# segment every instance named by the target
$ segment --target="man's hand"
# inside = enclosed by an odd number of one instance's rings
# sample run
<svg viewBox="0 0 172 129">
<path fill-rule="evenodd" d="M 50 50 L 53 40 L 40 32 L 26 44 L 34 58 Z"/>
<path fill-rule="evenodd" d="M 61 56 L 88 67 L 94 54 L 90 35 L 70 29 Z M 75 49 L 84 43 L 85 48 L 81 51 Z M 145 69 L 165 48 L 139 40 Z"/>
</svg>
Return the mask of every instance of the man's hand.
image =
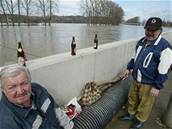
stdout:
<svg viewBox="0 0 172 129">
<path fill-rule="evenodd" d="M 127 69 L 122 73 L 121 78 L 122 76 L 124 81 L 127 77 L 128 78 L 130 71 Z"/>
<path fill-rule="evenodd" d="M 155 97 L 159 95 L 159 90 L 153 87 L 152 86 L 150 93 L 151 96 L 155 96 Z"/>
</svg>

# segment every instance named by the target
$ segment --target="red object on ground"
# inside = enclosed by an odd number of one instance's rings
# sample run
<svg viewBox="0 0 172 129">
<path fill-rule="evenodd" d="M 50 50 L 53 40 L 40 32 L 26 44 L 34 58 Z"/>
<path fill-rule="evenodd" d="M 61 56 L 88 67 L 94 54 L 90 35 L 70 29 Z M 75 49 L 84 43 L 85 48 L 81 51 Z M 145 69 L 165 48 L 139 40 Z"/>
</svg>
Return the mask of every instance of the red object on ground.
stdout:
<svg viewBox="0 0 172 129">
<path fill-rule="evenodd" d="M 66 114 L 70 117 L 68 118 L 72 118 L 75 114 L 75 107 L 76 109 L 75 105 L 71 104 L 68 106 L 67 107 L 67 111 Z"/>
</svg>

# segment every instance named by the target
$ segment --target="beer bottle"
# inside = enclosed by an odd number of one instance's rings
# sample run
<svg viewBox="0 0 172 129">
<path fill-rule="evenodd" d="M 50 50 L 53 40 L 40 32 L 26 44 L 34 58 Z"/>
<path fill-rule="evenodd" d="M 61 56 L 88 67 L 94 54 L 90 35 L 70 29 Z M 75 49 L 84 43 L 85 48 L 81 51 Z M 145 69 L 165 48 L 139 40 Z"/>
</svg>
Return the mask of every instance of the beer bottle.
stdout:
<svg viewBox="0 0 172 129">
<path fill-rule="evenodd" d="M 98 49 L 98 41 L 97 34 L 95 34 L 94 43 L 94 49 Z"/>
<path fill-rule="evenodd" d="M 23 49 L 22 46 L 21 42 L 18 42 L 17 56 L 17 63 L 21 65 L 26 66 L 25 60 L 26 62 L 26 57 Z"/>
<path fill-rule="evenodd" d="M 71 55 L 76 55 L 76 48 L 75 37 L 73 35 L 72 39 L 71 48 Z"/>
</svg>

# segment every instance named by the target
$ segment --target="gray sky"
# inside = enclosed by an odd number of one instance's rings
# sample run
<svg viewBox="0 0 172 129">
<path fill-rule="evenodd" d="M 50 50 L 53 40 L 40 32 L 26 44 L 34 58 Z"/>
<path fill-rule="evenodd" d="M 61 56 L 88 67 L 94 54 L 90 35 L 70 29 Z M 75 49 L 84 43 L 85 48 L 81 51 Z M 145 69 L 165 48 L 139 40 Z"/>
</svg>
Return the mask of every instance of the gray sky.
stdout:
<svg viewBox="0 0 172 129">
<path fill-rule="evenodd" d="M 123 9 L 125 13 L 124 19 L 127 20 L 125 19 L 131 18 L 135 16 L 138 16 L 142 19 L 140 20 L 146 19 L 152 16 L 157 16 L 163 19 L 170 21 L 172 21 L 172 0 L 112 0 L 116 3 L 123 8 Z M 59 11 L 58 15 L 81 15 L 80 12 L 80 0 L 59 0 Z"/>
</svg>

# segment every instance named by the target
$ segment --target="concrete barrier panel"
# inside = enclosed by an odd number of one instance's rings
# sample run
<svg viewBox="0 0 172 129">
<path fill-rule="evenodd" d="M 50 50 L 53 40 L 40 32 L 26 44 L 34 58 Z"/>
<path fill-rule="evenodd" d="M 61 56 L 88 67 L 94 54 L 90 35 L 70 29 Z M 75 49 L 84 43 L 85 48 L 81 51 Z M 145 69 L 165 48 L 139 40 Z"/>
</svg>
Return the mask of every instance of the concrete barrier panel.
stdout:
<svg viewBox="0 0 172 129">
<path fill-rule="evenodd" d="M 88 82 L 93 81 L 98 82 L 96 81 L 110 80 L 119 73 L 122 69 L 126 68 L 126 65 L 133 55 L 135 48 L 136 43 L 140 39 L 133 39 L 129 40 L 125 40 L 111 43 L 102 45 L 100 45 L 98 50 L 91 48 L 82 49 L 77 51 L 77 56 L 71 56 L 69 52 L 67 53 L 60 54 L 29 61 L 28 60 L 27 65 L 31 71 L 33 81 L 38 82 L 47 88 L 53 96 L 58 103 L 63 104 L 67 103 L 71 99 L 74 97 L 79 96 L 81 90 L 87 81 Z M 162 35 L 170 42 L 172 44 L 172 32 L 167 32 Z"/>
</svg>

